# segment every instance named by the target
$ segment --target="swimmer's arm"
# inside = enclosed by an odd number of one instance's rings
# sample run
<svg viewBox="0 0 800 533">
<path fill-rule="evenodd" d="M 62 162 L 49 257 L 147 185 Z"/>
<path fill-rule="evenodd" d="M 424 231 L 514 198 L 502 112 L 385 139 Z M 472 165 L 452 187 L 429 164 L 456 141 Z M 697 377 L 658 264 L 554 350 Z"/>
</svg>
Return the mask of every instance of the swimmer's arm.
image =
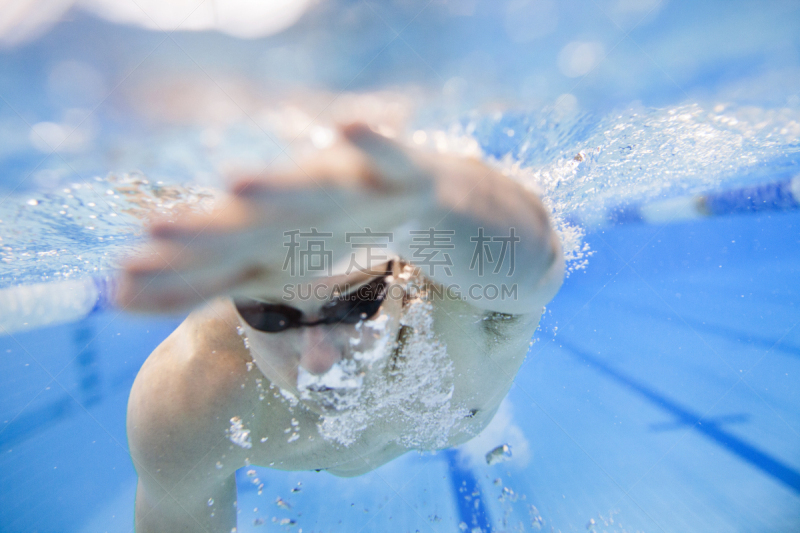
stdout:
<svg viewBox="0 0 800 533">
<path fill-rule="evenodd" d="M 135 506 L 135 533 L 193 533 L 199 531 L 231 531 L 236 527 L 237 513 L 234 504 L 236 500 L 236 483 L 235 474 L 230 474 L 224 479 L 211 485 L 197 485 L 189 487 L 180 492 L 162 490 L 160 485 L 151 478 L 141 474 L 137 486 Z M 213 505 L 208 504 L 213 499 Z"/>
<path fill-rule="evenodd" d="M 558 237 L 551 227 L 547 212 L 537 195 L 520 184 L 476 159 L 447 156 L 416 155 L 389 140 L 363 128 L 349 131 L 349 139 L 371 157 L 371 161 L 388 182 L 415 182 L 420 185 L 417 208 L 406 212 L 402 230 L 395 232 L 397 252 L 445 288 L 450 288 L 471 304 L 485 310 L 511 314 L 538 313 L 560 288 L 564 270 L 563 255 Z M 484 269 L 480 271 L 475 251 L 481 252 L 477 240 L 481 232 L 488 242 L 492 242 L 492 262 L 484 255 Z M 434 256 L 435 247 L 423 249 L 419 246 L 430 242 L 424 232 L 432 229 L 440 237 L 442 246 Z M 515 239 L 514 250 L 506 249 L 502 258 L 498 256 L 503 242 L 494 239 Z M 432 255 L 432 263 L 446 260 L 446 253 L 450 260 L 449 274 L 440 262 L 437 266 L 426 262 L 425 255 Z M 411 236 L 408 229 L 417 231 Z"/>
<path fill-rule="evenodd" d="M 240 464 L 234 457 L 222 468 L 216 468 L 216 462 L 225 454 L 231 455 L 225 433 L 231 413 L 243 414 L 253 407 L 240 400 L 241 385 L 247 377 L 244 362 L 209 341 L 219 327 L 210 321 L 202 322 L 202 329 L 195 318 L 186 321 L 151 354 L 136 377 L 128 403 L 127 430 L 130 452 L 139 478 L 136 495 L 135 518 L 136 533 L 165 532 L 229 531 L 236 526 L 236 509 L 233 504 L 236 499 L 235 469 Z"/>
<path fill-rule="evenodd" d="M 558 237 L 552 228 L 546 210 L 537 196 L 520 184 L 475 160 L 457 160 L 439 172 L 435 208 L 430 211 L 429 220 L 438 219 L 430 225 L 438 231 L 447 230 L 453 232 L 453 248 L 449 252 L 453 263 L 450 276 L 439 266 L 432 277 L 442 285 L 458 287 L 462 299 L 483 310 L 510 314 L 541 313 L 543 306 L 553 298 L 561 286 L 564 270 L 563 255 Z M 491 260 L 487 251 L 482 252 L 479 245 L 481 231 L 486 243 L 491 243 Z M 410 249 L 407 256 L 415 263 Z M 483 259 L 483 272 L 478 266 Z M 506 239 L 506 245 L 499 239 Z"/>
<path fill-rule="evenodd" d="M 127 409 L 127 432 L 130 451 L 139 479 L 136 497 L 136 532 L 231 531 L 237 524 L 235 471 L 258 450 L 236 446 L 228 437 L 232 417 L 237 416 L 253 431 L 260 427 L 255 421 L 262 421 L 268 427 L 282 428 L 287 425 L 286 416 L 258 400 L 259 379 L 264 377 L 247 363 L 253 361 L 235 327 L 238 323 L 235 311 L 225 299 L 219 299 L 210 305 L 195 311 L 150 355 L 142 367 L 132 387 Z M 286 451 L 280 445 L 280 438 L 258 447 L 262 457 L 271 457 L 265 462 L 285 460 Z"/>
<path fill-rule="evenodd" d="M 442 248 L 433 260 L 451 256 L 450 276 L 440 266 L 428 273 L 443 286 L 457 287 L 463 298 L 479 308 L 507 313 L 538 312 L 560 287 L 563 271 L 562 253 L 543 206 L 534 193 L 476 160 L 410 150 L 360 125 L 342 130 L 345 142 L 285 171 L 240 179 L 229 196 L 211 214 L 187 214 L 176 220 L 155 222 L 151 227 L 152 238 L 143 255 L 127 263 L 118 301 L 125 307 L 154 311 L 188 308 L 219 294 L 281 298 L 286 285 L 303 281 L 301 249 L 291 252 L 291 233 L 317 231 L 331 264 L 346 261 L 356 248 L 347 236 L 368 231 L 392 235 L 390 249 L 427 271 L 423 257 L 433 251 L 419 249 L 421 235 L 409 232 L 435 229 L 453 248 Z M 509 237 L 513 227 L 516 242 L 512 272 L 509 252 L 498 274 L 490 262 L 481 277 L 477 268 L 470 268 L 480 227 L 487 237 Z M 504 290 L 511 293 L 504 298 L 485 299 L 484 288 Z M 305 271 L 306 278 L 325 274 L 319 271 Z M 300 243 L 309 246 L 308 236 Z M 294 269 L 288 257 L 293 254 Z"/>
<path fill-rule="evenodd" d="M 410 166 L 388 175 L 371 163 L 368 154 L 346 140 L 312 157 L 262 175 L 237 177 L 230 195 L 221 198 L 210 213 L 184 212 L 170 218 L 156 217 L 148 227 L 150 237 L 137 256 L 129 258 L 124 265 L 117 297 L 118 304 L 127 310 L 150 311 L 187 310 L 220 295 L 279 299 L 286 295 L 285 287 L 325 275 L 325 270 L 308 268 L 300 252 L 312 241 L 322 244 L 326 266 L 346 260 L 354 249 L 348 235 L 366 232 L 391 232 L 415 213 L 425 209 L 424 200 L 431 188 L 429 180 L 410 180 L 400 183 L 402 175 L 416 168 Z M 294 238 L 303 248 L 289 248 Z M 310 232 L 318 232 L 320 237 L 309 239 Z M 291 237 L 300 232 L 307 234 L 302 237 Z"/>
</svg>

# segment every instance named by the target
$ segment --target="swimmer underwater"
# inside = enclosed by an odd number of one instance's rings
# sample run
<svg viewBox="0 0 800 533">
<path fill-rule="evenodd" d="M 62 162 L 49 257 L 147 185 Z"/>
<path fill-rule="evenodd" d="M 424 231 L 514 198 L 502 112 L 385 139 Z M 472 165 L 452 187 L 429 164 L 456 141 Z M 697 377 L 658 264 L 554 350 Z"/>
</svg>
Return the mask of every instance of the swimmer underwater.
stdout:
<svg viewBox="0 0 800 533">
<path fill-rule="evenodd" d="M 413 449 L 440 449 L 465 443 L 489 424 L 520 368 L 544 306 L 558 291 L 565 271 L 561 248 L 543 205 L 534 193 L 476 160 L 424 153 L 404 147 L 359 124 L 342 129 L 340 143 L 289 170 L 237 181 L 230 198 L 209 214 L 186 214 L 177 221 L 153 221 L 148 251 L 126 263 L 119 299 L 119 306 L 148 313 L 196 308 L 147 359 L 134 382 L 128 405 L 127 426 L 130 449 L 138 475 L 135 515 L 137 532 L 231 531 L 237 524 L 235 471 L 247 463 L 285 470 L 323 470 L 338 476 L 359 476 Z M 287 235 L 312 229 L 331 235 L 324 240 L 334 265 L 346 266 L 327 273 L 288 269 Z M 368 231 L 392 237 L 371 251 L 372 261 L 353 261 L 354 234 Z M 499 269 L 500 242 L 492 242 L 485 269 L 476 265 L 476 246 L 484 246 L 479 236 L 518 236 L 505 253 L 506 263 Z M 419 234 L 447 236 L 434 260 L 449 257 L 449 264 L 427 261 L 433 254 L 420 249 Z M 511 294 L 490 298 L 494 291 L 467 291 L 467 287 L 513 287 Z"/>
</svg>

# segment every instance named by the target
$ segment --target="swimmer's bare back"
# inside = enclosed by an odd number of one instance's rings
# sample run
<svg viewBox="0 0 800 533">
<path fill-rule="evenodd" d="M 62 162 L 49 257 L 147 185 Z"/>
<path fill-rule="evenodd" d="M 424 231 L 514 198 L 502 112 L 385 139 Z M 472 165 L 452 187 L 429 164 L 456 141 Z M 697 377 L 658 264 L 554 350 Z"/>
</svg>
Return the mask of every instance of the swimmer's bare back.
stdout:
<svg viewBox="0 0 800 533">
<path fill-rule="evenodd" d="M 153 223 L 151 252 L 128 263 L 120 297 L 120 305 L 148 312 L 202 305 L 146 360 L 134 384 L 128 406 L 128 438 L 139 480 L 136 503 L 136 531 L 230 531 L 236 524 L 235 471 L 247 463 L 289 470 L 323 470 L 341 476 L 361 475 L 415 447 L 440 448 L 463 443 L 488 424 L 520 367 L 543 307 L 560 287 L 564 267 L 559 244 L 538 197 L 475 160 L 416 154 L 360 126 L 343 130 L 343 145 L 292 171 L 237 183 L 231 200 L 209 215 L 191 215 L 177 221 Z M 322 313 L 332 294 L 308 300 L 294 299 L 286 317 L 307 317 L 285 330 L 243 320 L 232 299 L 257 298 L 265 302 L 286 302 L 285 284 L 299 281 L 284 272 L 285 231 L 313 227 L 338 235 L 350 231 L 392 231 L 410 225 L 454 231 L 451 273 L 426 276 L 413 266 L 413 243 L 395 241 L 394 249 L 406 260 L 382 263 L 369 271 L 349 275 L 345 280 L 358 287 L 380 280 L 399 287 L 403 272 L 412 272 L 417 287 L 464 288 L 457 296 L 444 290 L 426 298 L 386 298 L 375 315 L 355 324 L 339 323 Z M 448 418 L 430 420 L 433 428 L 443 427 L 444 436 L 416 434 L 398 418 L 378 419 L 357 433 L 329 427 L 324 404 L 302 398 L 298 378 L 317 379 L 340 361 L 348 346 L 373 321 L 390 341 L 385 349 L 395 380 L 414 365 L 434 361 L 447 369 L 429 385 L 432 396 L 440 395 Z M 493 273 L 490 267 L 481 278 L 469 267 L 475 245 L 458 234 L 477 235 L 479 227 L 488 235 L 508 235 L 511 227 L 519 238 L 513 275 Z M 488 299 L 465 289 L 478 283 L 516 286 L 514 297 Z M 415 344 L 414 331 L 441 359 L 414 359 L 399 348 Z M 422 336 L 423 325 L 408 326 L 413 304 L 430 316 L 431 331 Z M 343 243 L 333 243 L 334 254 L 342 255 Z M 321 286 L 320 278 L 300 281 Z"/>
</svg>

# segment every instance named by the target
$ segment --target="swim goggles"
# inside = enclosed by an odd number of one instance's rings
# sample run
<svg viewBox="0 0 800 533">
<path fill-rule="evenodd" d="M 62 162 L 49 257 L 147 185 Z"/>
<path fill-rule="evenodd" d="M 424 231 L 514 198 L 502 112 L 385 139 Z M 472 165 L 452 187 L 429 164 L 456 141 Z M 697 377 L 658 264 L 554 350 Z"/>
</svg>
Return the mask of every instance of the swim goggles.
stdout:
<svg viewBox="0 0 800 533">
<path fill-rule="evenodd" d="M 391 271 L 391 262 L 385 274 L 347 294 L 334 297 L 320 308 L 318 321 L 305 321 L 303 312 L 296 308 L 287 305 L 266 303 L 251 299 L 237 299 L 234 303 L 239 314 L 248 325 L 257 330 L 268 333 L 277 333 L 294 328 L 309 327 L 328 324 L 354 324 L 372 317 L 378 312 L 385 298 L 387 290 L 387 277 Z"/>
</svg>

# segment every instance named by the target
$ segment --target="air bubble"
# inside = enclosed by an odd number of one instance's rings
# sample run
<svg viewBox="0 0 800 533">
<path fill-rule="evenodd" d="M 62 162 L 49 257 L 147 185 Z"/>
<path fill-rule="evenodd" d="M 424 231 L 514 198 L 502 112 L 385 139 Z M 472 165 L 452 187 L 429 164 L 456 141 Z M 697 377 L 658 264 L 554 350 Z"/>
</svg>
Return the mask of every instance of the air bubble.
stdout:
<svg viewBox="0 0 800 533">
<path fill-rule="evenodd" d="M 488 465 L 492 465 L 510 460 L 512 456 L 511 446 L 507 444 L 502 445 L 498 446 L 486 454 L 485 458 Z"/>
</svg>

